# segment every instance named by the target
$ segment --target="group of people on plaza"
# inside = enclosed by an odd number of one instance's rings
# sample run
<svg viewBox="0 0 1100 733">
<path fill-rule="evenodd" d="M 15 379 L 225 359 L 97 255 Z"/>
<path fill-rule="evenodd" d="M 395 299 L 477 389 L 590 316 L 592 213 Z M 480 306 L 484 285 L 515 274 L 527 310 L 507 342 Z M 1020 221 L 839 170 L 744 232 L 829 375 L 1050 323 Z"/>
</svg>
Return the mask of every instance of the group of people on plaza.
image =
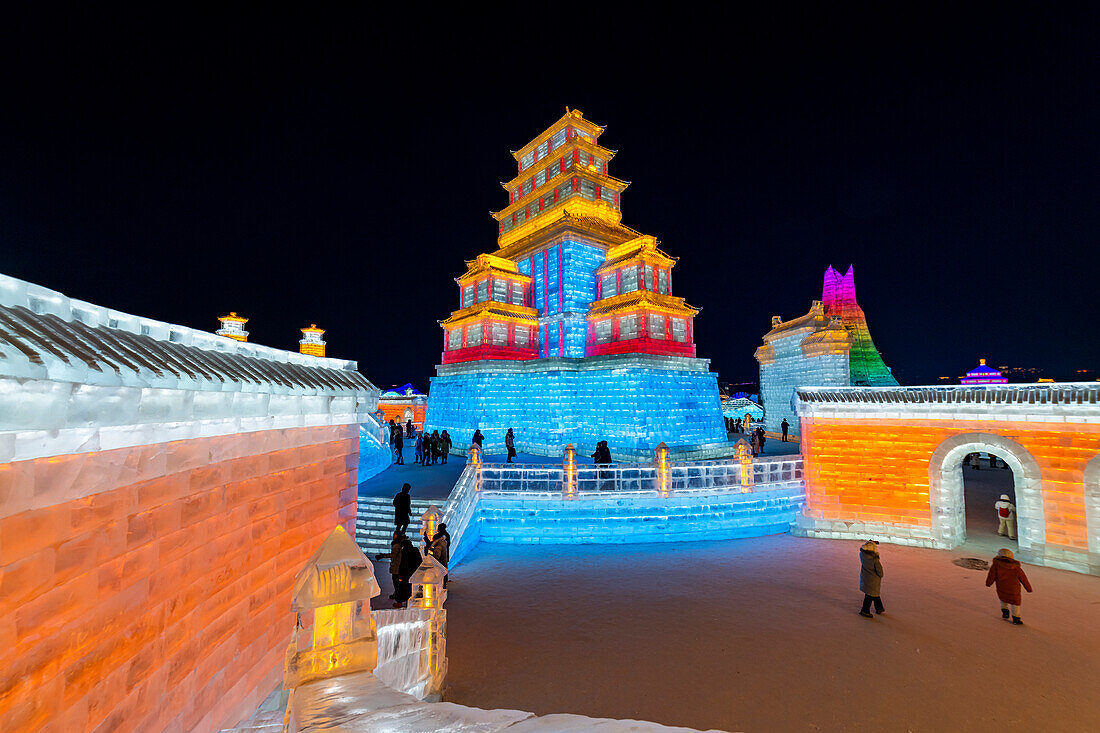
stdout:
<svg viewBox="0 0 1100 733">
<path fill-rule="evenodd" d="M 728 417 L 725 418 L 727 431 L 729 433 L 744 434 L 746 429 L 751 429 L 749 443 L 754 457 L 761 455 L 766 441 L 765 429 L 760 425 L 752 429 L 750 417 L 747 413 L 744 419 Z M 782 442 L 788 442 L 789 430 L 789 424 L 785 418 L 781 424 Z"/>
<path fill-rule="evenodd" d="M 388 597 L 394 601 L 393 608 L 405 608 L 412 594 L 411 578 L 424 561 L 420 551 L 408 536 L 407 532 L 411 519 L 411 487 L 409 483 L 404 483 L 402 489 L 393 499 L 395 527 L 391 541 L 389 553 L 376 555 L 377 560 L 389 559 L 389 566 L 394 592 Z M 430 537 L 425 533 L 422 537 L 426 552 L 433 557 L 446 569 L 449 563 L 450 539 L 446 524 L 440 523 L 434 536 Z M 448 577 L 445 573 L 443 587 L 447 585 Z"/>
<path fill-rule="evenodd" d="M 446 430 L 440 431 L 436 430 L 429 434 L 422 431 L 417 431 L 410 418 L 404 427 L 397 424 L 392 418 L 389 422 L 390 438 L 390 445 L 394 455 L 394 464 L 399 465 L 404 465 L 403 450 L 405 438 L 415 439 L 414 446 L 415 462 L 420 465 L 434 465 L 438 462 L 445 465 L 452 446 L 452 439 Z"/>
<path fill-rule="evenodd" d="M 1002 548 L 992 560 L 985 582 L 986 587 L 995 586 L 1001 609 L 1002 618 L 1016 625 L 1022 625 L 1020 608 L 1022 600 L 1021 588 L 1031 593 L 1033 589 L 1021 565 L 1009 548 Z M 859 615 L 868 618 L 873 618 L 871 611 L 872 604 L 876 614 L 881 615 L 885 613 L 881 595 L 881 583 L 884 574 L 877 541 L 869 540 L 860 547 L 860 578 L 859 589 L 865 594 Z M 1007 495 L 1002 494 L 995 506 L 1000 524 L 998 534 L 1015 538 L 1015 508 Z"/>
</svg>

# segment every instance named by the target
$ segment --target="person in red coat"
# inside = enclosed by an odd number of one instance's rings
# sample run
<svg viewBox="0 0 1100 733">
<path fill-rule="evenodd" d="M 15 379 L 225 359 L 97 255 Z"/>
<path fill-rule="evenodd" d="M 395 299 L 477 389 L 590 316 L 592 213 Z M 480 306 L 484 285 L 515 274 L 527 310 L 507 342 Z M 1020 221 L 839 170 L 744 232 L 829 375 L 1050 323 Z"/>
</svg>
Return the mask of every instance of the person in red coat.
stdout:
<svg viewBox="0 0 1100 733">
<path fill-rule="evenodd" d="M 1018 625 L 1023 625 L 1020 616 L 1021 594 L 1021 584 L 1030 594 L 1033 589 L 1019 561 L 1015 560 L 1011 550 L 1001 549 L 993 560 L 986 579 L 986 587 L 992 586 L 996 582 L 996 591 L 1001 604 L 1002 616 L 1005 620 L 1009 620 L 1010 616 L 1009 608 L 1011 607 L 1011 623 Z"/>
</svg>

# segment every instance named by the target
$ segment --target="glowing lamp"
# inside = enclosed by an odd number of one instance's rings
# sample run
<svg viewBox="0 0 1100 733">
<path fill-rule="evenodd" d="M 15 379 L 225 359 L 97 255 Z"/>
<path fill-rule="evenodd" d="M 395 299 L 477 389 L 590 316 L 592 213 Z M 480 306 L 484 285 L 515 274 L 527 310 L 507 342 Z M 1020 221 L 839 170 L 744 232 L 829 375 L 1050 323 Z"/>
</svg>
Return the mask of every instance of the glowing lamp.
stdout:
<svg viewBox="0 0 1100 733">
<path fill-rule="evenodd" d="M 421 516 L 421 534 L 428 537 L 430 539 L 434 538 L 439 526 L 442 516 L 441 511 L 434 505 L 430 505 Z"/>
<path fill-rule="evenodd" d="M 374 622 L 370 612 L 370 598 L 380 594 L 371 563 L 342 526 L 337 526 L 295 579 L 291 606 L 298 619 L 295 637 L 286 652 L 284 670 L 284 689 L 292 689 L 308 681 L 376 668 L 377 640 Z"/>
<path fill-rule="evenodd" d="M 661 497 L 667 498 L 669 494 L 669 449 L 665 443 L 661 442 L 655 450 L 655 454 L 657 470 L 658 487 L 658 491 Z"/>
<path fill-rule="evenodd" d="M 577 493 L 576 484 L 576 474 L 577 472 L 574 446 L 570 443 L 564 448 L 563 463 L 563 496 L 568 499 L 576 498 Z"/>
</svg>

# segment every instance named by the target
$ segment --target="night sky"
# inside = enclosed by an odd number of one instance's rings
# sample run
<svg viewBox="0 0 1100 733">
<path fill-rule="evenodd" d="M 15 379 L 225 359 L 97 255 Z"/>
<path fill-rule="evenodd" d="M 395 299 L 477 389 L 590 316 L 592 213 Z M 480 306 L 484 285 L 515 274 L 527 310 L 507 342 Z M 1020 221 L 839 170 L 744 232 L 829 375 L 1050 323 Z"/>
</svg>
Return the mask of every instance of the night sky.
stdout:
<svg viewBox="0 0 1100 733">
<path fill-rule="evenodd" d="M 622 197 L 623 224 L 656 237 L 677 258 L 673 291 L 700 308 L 695 343 L 724 381 L 755 381 L 754 352 L 774 315 L 798 317 L 819 297 L 825 267 L 855 265 L 857 292 L 878 348 L 903 385 L 959 376 L 986 356 L 992 365 L 1033 366 L 1058 379 L 1100 366 L 1097 293 L 1100 178 L 1096 5 L 989 5 L 967 18 L 953 8 L 889 17 L 878 11 L 677 17 L 619 14 L 548 4 L 532 18 L 437 17 L 426 4 L 409 15 L 223 17 L 58 15 L 5 21 L 0 107 L 0 271 L 100 305 L 211 331 L 230 309 L 248 317 L 253 342 L 296 350 L 299 328 L 313 322 L 328 330 L 329 355 L 357 360 L 361 371 L 381 388 L 410 381 L 423 390 L 440 357 L 442 320 L 458 305 L 454 279 L 477 253 L 495 251 L 496 224 L 487 214 L 508 204 L 500 185 L 517 171 L 510 154 L 573 107 L 607 128 L 600 143 L 618 152 L 609 173 L 633 183 Z"/>
</svg>

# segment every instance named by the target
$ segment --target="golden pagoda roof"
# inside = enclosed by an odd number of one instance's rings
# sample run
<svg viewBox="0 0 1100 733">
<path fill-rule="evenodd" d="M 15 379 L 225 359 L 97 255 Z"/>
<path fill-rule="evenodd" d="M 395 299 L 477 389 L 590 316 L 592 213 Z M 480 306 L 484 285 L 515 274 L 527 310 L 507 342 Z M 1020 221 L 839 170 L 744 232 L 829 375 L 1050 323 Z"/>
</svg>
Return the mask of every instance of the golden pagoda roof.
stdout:
<svg viewBox="0 0 1100 733">
<path fill-rule="evenodd" d="M 509 218 L 514 212 L 527 207 L 531 203 L 540 199 L 572 177 L 581 177 L 591 180 L 599 186 L 613 189 L 618 193 L 624 191 L 631 183 L 605 174 L 595 168 L 588 166 L 575 165 L 564 173 L 547 180 L 543 184 L 517 199 L 504 208 L 490 214 L 499 221 Z"/>
<path fill-rule="evenodd" d="M 617 151 L 606 148 L 586 138 L 575 136 L 565 144 L 555 148 L 546 158 L 542 158 L 534 164 L 524 169 L 509 181 L 500 184 L 506 190 L 516 187 L 539 172 L 560 162 L 558 151 L 577 149 L 583 149 L 593 157 L 597 157 L 605 161 L 609 161 L 616 155 Z M 580 169 L 589 168 L 589 166 L 572 166 Z"/>
<path fill-rule="evenodd" d="M 440 326 L 452 326 L 470 321 L 486 318 L 532 324 L 537 324 L 537 309 L 529 307 L 489 300 L 453 312 L 450 317 L 443 321 L 439 321 Z"/>
<path fill-rule="evenodd" d="M 518 150 L 512 152 L 513 157 L 518 161 L 525 155 L 540 144 L 544 140 L 556 133 L 561 128 L 571 125 L 596 138 L 604 131 L 604 127 L 583 118 L 583 113 L 579 110 L 571 110 L 567 107 L 564 115 Z"/>
<path fill-rule="evenodd" d="M 650 235 L 641 235 L 631 240 L 615 246 L 608 250 L 605 261 L 596 271 L 597 276 L 616 268 L 627 262 L 637 259 L 654 262 L 663 267 L 672 267 L 679 259 L 671 257 L 659 249 L 657 239 Z"/>
<path fill-rule="evenodd" d="M 620 294 L 593 302 L 589 310 L 588 317 L 608 316 L 628 311 L 644 310 L 651 312 L 661 312 L 673 315 L 689 317 L 699 313 L 700 309 L 686 304 L 683 298 L 640 289 L 629 293 Z"/>
<path fill-rule="evenodd" d="M 639 236 L 639 232 L 621 224 L 621 213 L 604 203 L 598 204 L 584 200 L 571 200 L 554 207 L 542 215 L 514 228 L 498 237 L 498 256 L 515 260 L 521 258 L 530 251 L 537 250 L 564 231 L 571 231 L 594 240 L 592 244 L 608 247 Z"/>
<path fill-rule="evenodd" d="M 229 321 L 242 323 L 246 323 L 249 319 L 238 316 L 236 312 L 230 312 L 230 314 L 226 316 L 219 317 L 219 321 Z"/>
<path fill-rule="evenodd" d="M 306 327 L 299 329 L 304 333 L 311 332 L 320 334 L 324 334 L 325 330 L 317 327 L 316 324 L 312 324 L 308 327 Z"/>
<path fill-rule="evenodd" d="M 529 281 L 532 277 L 519 272 L 518 267 L 515 262 L 506 258 L 488 254 L 480 254 L 473 260 L 466 262 L 467 270 L 463 275 L 455 279 L 460 285 L 491 272 L 499 273 L 511 279 L 522 281 Z"/>
</svg>

